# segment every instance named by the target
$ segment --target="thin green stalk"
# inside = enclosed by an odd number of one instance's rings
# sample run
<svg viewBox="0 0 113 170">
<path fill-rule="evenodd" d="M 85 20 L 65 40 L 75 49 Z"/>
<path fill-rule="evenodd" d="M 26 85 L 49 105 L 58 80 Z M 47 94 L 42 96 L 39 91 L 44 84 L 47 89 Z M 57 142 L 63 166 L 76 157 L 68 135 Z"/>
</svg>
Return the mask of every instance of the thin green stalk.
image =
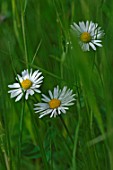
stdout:
<svg viewBox="0 0 113 170">
<path fill-rule="evenodd" d="M 46 74 L 59 80 L 64 81 L 62 78 L 44 69 L 35 65 L 31 64 L 28 64 L 34 68 L 38 69 Z"/>
<path fill-rule="evenodd" d="M 48 121 L 48 126 L 50 129 L 50 138 L 49 142 L 50 146 L 49 144 L 50 150 L 50 166 L 51 164 L 50 169 L 53 170 L 53 159 L 52 155 L 53 157 L 52 150 L 52 145 L 53 147 L 52 142 L 53 144 L 52 135 L 53 131 L 52 130 L 52 125 L 51 120 L 49 123 Z"/>
<path fill-rule="evenodd" d="M 78 137 L 79 129 L 81 121 L 80 123 L 81 120 L 80 117 L 81 105 L 79 99 L 77 102 L 77 110 L 78 118 L 78 122 L 77 126 L 75 130 L 74 144 L 73 150 L 72 163 L 72 170 L 76 170 L 77 169 L 76 166 L 76 158 L 77 160 L 76 155 L 77 147 Z M 79 94 L 79 90 L 77 89 L 78 90 L 78 94 Z"/>
<path fill-rule="evenodd" d="M 4 106 L 5 114 L 2 114 L 3 118 L 2 116 L 4 124 L 4 128 L 3 129 L 2 122 L 0 122 L 0 132 L 2 129 L 2 135 L 6 136 L 5 137 L 3 140 L 3 148 L 6 152 L 4 144 L 6 141 L 7 155 L 8 159 L 9 157 L 8 164 L 9 168 L 12 168 L 13 157 L 11 147 L 11 143 L 9 130 L 9 126 L 7 117 L 6 113 L 7 111 L 6 107 L 7 108 L 6 104 L 3 102 L 4 103 L 0 103 Z M 3 78 L 3 73 L 1 72 L 2 81 L 3 83 L 3 87 L 5 87 L 5 83 L 4 85 L 5 80 Z M 5 89 L 3 89 L 2 92 L 3 94 L 5 90 Z M 3 96 L 4 94 L 1 95 Z M 3 100 L 4 102 L 4 99 Z"/>
<path fill-rule="evenodd" d="M 5 132 L 2 126 L 1 121 L 0 124 L 0 147 L 4 157 L 6 168 L 8 170 L 10 170 L 10 166 L 8 157 L 6 153 L 5 146 L 4 147 L 5 139 L 4 141 L 5 137 Z"/>
<path fill-rule="evenodd" d="M 25 100 L 23 97 L 22 108 L 20 118 L 19 132 L 19 137 L 18 150 L 18 170 L 20 170 L 21 160 L 21 151 L 22 137 L 23 125 L 24 115 L 25 101 Z"/>
<path fill-rule="evenodd" d="M 48 164 L 47 161 L 46 155 L 43 145 L 43 140 L 42 142 L 41 136 L 38 129 L 40 128 L 37 126 L 37 122 L 32 112 L 32 110 L 30 104 L 27 102 L 28 107 L 30 112 L 32 124 L 33 124 L 34 130 L 36 134 L 36 141 L 37 141 L 40 148 L 40 153 L 41 151 L 42 158 L 45 168 L 44 170 L 49 170 Z"/>
<path fill-rule="evenodd" d="M 5 162 L 6 168 L 8 170 L 10 170 L 10 166 L 8 157 L 5 150 L 4 145 L 3 136 L 6 134 L 2 134 L 2 136 L 0 133 L 0 144 L 1 150 L 3 154 Z"/>
<path fill-rule="evenodd" d="M 62 117 L 63 116 L 59 116 L 62 123 L 70 139 L 73 144 L 74 142 L 68 129 Z"/>
<path fill-rule="evenodd" d="M 53 158 L 52 155 L 53 157 L 52 150 L 52 140 L 50 138 L 50 158 L 51 170 L 53 170 Z M 51 133 L 52 133 L 52 132 L 51 131 Z"/>
<path fill-rule="evenodd" d="M 10 167 L 8 158 L 5 150 L 3 148 L 2 151 L 4 156 L 6 167 L 7 170 L 10 170 Z"/>
<path fill-rule="evenodd" d="M 11 47 L 9 46 L 11 46 L 10 42 L 8 42 L 9 52 L 11 63 L 12 68 L 15 75 L 16 77 L 17 73 L 14 65 L 14 61 L 11 53 Z"/>
<path fill-rule="evenodd" d="M 93 123 L 93 111 L 91 109 L 90 114 L 90 129 L 92 133 Z"/>
<path fill-rule="evenodd" d="M 34 61 L 36 57 L 37 53 L 39 50 L 42 43 L 42 41 L 41 39 L 38 45 L 35 53 L 32 60 L 31 64 L 33 64 Z"/>
<path fill-rule="evenodd" d="M 19 27 L 18 26 L 20 22 L 19 17 L 19 16 L 16 3 L 15 0 L 11 0 L 12 5 L 12 9 L 13 21 L 14 32 L 17 40 L 20 47 L 21 51 L 23 51 L 22 43 L 20 38 Z"/>
<path fill-rule="evenodd" d="M 65 55 L 66 55 L 64 51 L 61 57 L 60 67 L 61 75 L 62 80 L 63 78 L 63 66 L 65 59 Z"/>
<path fill-rule="evenodd" d="M 76 166 L 76 153 L 77 147 L 78 135 L 80 124 L 80 122 L 78 122 L 78 124 L 76 128 L 75 134 L 74 145 L 73 151 L 72 162 L 72 170 L 76 170 L 77 169 Z"/>
<path fill-rule="evenodd" d="M 28 67 L 28 57 L 27 48 L 26 39 L 25 26 L 24 20 L 25 16 L 24 18 L 25 14 L 25 13 L 27 2 L 25 1 L 24 9 L 22 9 L 22 5 L 20 1 L 21 7 L 21 17 L 22 31 L 24 44 L 25 58 L 27 69 Z"/>
</svg>

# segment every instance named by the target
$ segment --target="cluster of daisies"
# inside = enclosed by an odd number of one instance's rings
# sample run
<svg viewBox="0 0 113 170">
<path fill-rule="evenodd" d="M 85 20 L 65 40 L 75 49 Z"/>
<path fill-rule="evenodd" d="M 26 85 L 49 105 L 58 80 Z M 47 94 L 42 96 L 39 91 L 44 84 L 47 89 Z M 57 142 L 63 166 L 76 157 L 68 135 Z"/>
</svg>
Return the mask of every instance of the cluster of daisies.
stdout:
<svg viewBox="0 0 113 170">
<path fill-rule="evenodd" d="M 71 89 L 69 89 L 65 86 L 64 85 L 63 89 L 59 89 L 59 86 L 56 87 L 55 86 L 53 92 L 49 90 L 48 93 L 49 93 L 49 97 L 44 94 L 42 94 L 42 101 L 44 102 L 40 103 L 34 104 L 34 107 L 35 113 L 40 113 L 39 119 L 40 118 L 44 117 L 42 116 L 50 115 L 50 117 L 55 117 L 60 114 L 63 113 L 65 114 L 67 112 L 65 111 L 69 109 L 69 106 L 73 105 L 75 100 L 75 95 Z M 28 69 L 23 71 L 21 76 L 17 74 L 16 79 L 17 82 L 11 85 L 8 85 L 8 86 L 11 90 L 8 91 L 8 93 L 11 93 L 11 98 L 12 98 L 16 97 L 15 101 L 17 102 L 18 101 L 23 97 L 25 97 L 26 101 L 29 97 L 29 95 L 34 95 L 34 93 L 41 93 L 41 91 L 39 89 L 43 81 L 43 79 L 42 72 L 41 72 L 38 70 L 37 70 L 33 72 L 31 68 L 30 71 Z M 80 21 L 78 26 L 76 23 L 73 23 L 73 25 L 71 25 L 72 30 L 75 32 L 79 40 L 79 43 L 83 51 L 90 51 L 90 47 L 91 48 L 94 50 L 96 50 L 96 46 L 102 47 L 101 40 L 100 40 L 104 35 L 104 31 L 99 27 L 97 23 L 95 23 L 87 21 L 86 23 Z"/>
<path fill-rule="evenodd" d="M 42 101 L 44 102 L 35 104 L 34 103 L 35 107 L 34 109 L 36 113 L 40 113 L 39 119 L 40 118 L 46 115 L 50 114 L 50 117 L 55 117 L 60 114 L 63 113 L 65 114 L 68 109 L 68 106 L 70 106 L 74 104 L 73 102 L 75 99 L 74 97 L 75 95 L 72 90 L 66 88 L 68 87 L 64 86 L 62 90 L 58 86 L 54 88 L 53 93 L 49 89 L 49 97 L 43 94 L 42 95 Z M 21 76 L 19 75 L 17 75 L 16 80 L 17 82 L 11 85 L 8 85 L 9 89 L 10 88 L 12 89 L 7 92 L 10 93 L 11 93 L 11 98 L 17 97 L 16 98 L 16 102 L 20 100 L 23 97 L 25 97 L 26 101 L 28 99 L 29 95 L 33 96 L 35 92 L 37 93 L 41 93 L 41 91 L 39 89 L 43 81 L 43 79 L 42 72 L 41 72 L 38 70 L 37 70 L 33 72 L 31 68 L 29 72 L 28 69 L 23 71 Z"/>
</svg>

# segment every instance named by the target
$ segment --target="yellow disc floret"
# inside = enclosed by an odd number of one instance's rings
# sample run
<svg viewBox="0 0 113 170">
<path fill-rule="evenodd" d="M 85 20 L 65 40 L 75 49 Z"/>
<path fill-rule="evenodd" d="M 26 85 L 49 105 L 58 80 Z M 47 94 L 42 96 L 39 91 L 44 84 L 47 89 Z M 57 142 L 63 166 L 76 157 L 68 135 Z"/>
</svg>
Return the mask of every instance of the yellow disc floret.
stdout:
<svg viewBox="0 0 113 170">
<path fill-rule="evenodd" d="M 24 80 L 21 82 L 21 84 L 22 88 L 26 90 L 30 88 L 32 86 L 32 82 L 28 79 Z"/>
<path fill-rule="evenodd" d="M 60 106 L 61 102 L 60 100 L 56 99 L 52 99 L 49 103 L 49 105 L 51 109 L 58 108 Z"/>
<path fill-rule="evenodd" d="M 91 41 L 91 37 L 90 33 L 86 32 L 83 32 L 80 37 L 81 41 L 84 41 L 82 42 L 87 43 Z"/>
</svg>

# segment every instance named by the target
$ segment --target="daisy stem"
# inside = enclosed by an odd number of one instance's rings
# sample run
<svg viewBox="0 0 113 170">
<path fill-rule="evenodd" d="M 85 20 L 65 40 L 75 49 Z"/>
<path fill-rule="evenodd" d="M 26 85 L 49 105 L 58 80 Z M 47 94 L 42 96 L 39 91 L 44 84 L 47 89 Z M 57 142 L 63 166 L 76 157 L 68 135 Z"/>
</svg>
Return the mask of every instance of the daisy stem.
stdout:
<svg viewBox="0 0 113 170">
<path fill-rule="evenodd" d="M 53 156 L 52 152 L 53 154 L 52 149 L 52 142 L 53 144 L 52 139 L 52 125 L 51 120 L 49 123 L 48 121 L 48 126 L 50 129 L 50 140 L 49 138 L 50 142 L 49 140 L 50 144 L 50 160 L 51 170 L 53 170 Z"/>
<path fill-rule="evenodd" d="M 80 116 L 81 108 L 80 102 L 81 101 L 77 100 L 77 107 L 78 121 L 77 126 L 75 128 L 74 142 L 73 149 L 72 163 L 72 170 L 76 170 L 77 168 L 77 158 L 76 160 L 77 154 L 77 147 L 78 141 L 79 135 L 78 137 L 80 125 L 81 124 L 81 120 Z"/>
<path fill-rule="evenodd" d="M 61 121 L 62 122 L 67 133 L 70 138 L 71 142 L 74 143 L 74 142 L 68 129 L 66 125 L 64 120 L 63 120 L 62 116 L 59 116 Z"/>
<path fill-rule="evenodd" d="M 32 112 L 32 110 L 30 105 L 31 104 L 27 102 L 28 107 L 30 112 L 32 123 L 33 121 L 32 125 L 33 123 L 34 133 L 36 133 L 36 141 L 38 141 L 38 143 L 42 157 L 43 162 L 45 167 L 44 169 L 46 170 L 50 170 L 49 169 L 47 161 L 46 154 L 44 148 L 42 139 L 38 129 L 39 129 L 39 126 L 37 126 L 37 121 Z"/>
<path fill-rule="evenodd" d="M 25 100 L 23 97 L 22 108 L 20 118 L 19 132 L 19 137 L 18 150 L 18 170 L 20 170 L 21 158 L 21 151 L 22 137 L 23 124 L 24 112 L 25 104 Z"/>
</svg>

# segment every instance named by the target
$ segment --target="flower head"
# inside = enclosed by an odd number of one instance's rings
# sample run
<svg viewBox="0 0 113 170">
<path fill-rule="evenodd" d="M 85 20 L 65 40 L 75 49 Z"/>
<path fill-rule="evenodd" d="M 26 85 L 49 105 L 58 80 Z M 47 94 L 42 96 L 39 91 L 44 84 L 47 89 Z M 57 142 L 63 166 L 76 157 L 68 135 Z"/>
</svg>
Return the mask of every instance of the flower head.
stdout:
<svg viewBox="0 0 113 170">
<path fill-rule="evenodd" d="M 74 30 L 78 36 L 79 40 L 79 42 L 83 51 L 90 51 L 90 47 L 91 48 L 94 50 L 96 50 L 96 46 L 102 47 L 102 43 L 101 45 L 102 40 L 99 40 L 104 36 L 104 32 L 105 31 L 101 30 L 101 26 L 100 28 L 97 23 L 93 23 L 92 21 L 88 22 L 90 21 L 85 22 L 87 23 L 81 22 L 80 21 L 78 26 L 76 23 L 73 23 L 73 25 L 71 25 L 72 30 Z"/>
<path fill-rule="evenodd" d="M 28 70 L 29 69 L 22 71 L 22 76 L 19 75 L 18 74 L 16 78 L 17 82 L 11 85 L 8 85 L 9 88 L 11 88 L 11 90 L 7 92 L 10 93 L 11 93 L 11 98 L 17 97 L 16 98 L 15 102 L 16 101 L 19 101 L 25 93 L 25 99 L 27 100 L 29 95 L 33 95 L 35 92 L 40 93 L 41 91 L 39 90 L 39 86 L 40 87 L 44 77 L 40 75 L 43 74 L 38 70 L 37 70 L 33 72 L 32 73 L 32 69 L 30 69 L 30 73 Z"/>
<path fill-rule="evenodd" d="M 55 116 L 62 114 L 60 113 L 64 113 L 64 115 L 69 108 L 67 107 L 70 106 L 74 104 L 73 101 L 75 100 L 74 96 L 76 95 L 72 93 L 74 92 L 73 91 L 69 89 L 68 90 L 66 86 L 64 86 L 64 88 L 62 90 L 58 88 L 60 87 L 58 85 L 56 88 L 55 86 L 53 93 L 49 90 L 49 97 L 45 96 L 47 95 L 42 94 L 43 98 L 42 99 L 43 103 L 41 103 L 35 104 L 36 107 L 34 108 L 35 112 L 36 113 L 40 113 L 39 119 L 40 118 L 41 118 L 46 115 L 50 114 L 50 117 L 57 117 Z"/>
</svg>

